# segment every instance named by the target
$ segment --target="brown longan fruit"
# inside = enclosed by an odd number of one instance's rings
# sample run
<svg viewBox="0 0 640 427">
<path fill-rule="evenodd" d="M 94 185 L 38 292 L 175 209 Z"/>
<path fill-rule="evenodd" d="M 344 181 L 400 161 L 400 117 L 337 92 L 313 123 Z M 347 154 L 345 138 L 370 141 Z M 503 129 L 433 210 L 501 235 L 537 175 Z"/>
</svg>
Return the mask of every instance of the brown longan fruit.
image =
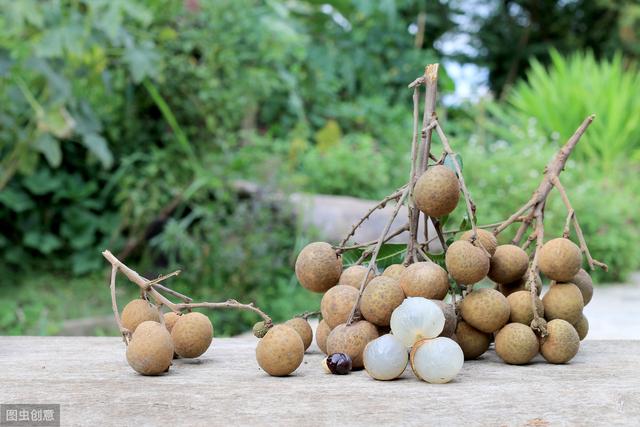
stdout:
<svg viewBox="0 0 640 427">
<path fill-rule="evenodd" d="M 529 363 L 539 351 L 539 342 L 537 336 L 529 326 L 519 323 L 510 323 L 503 327 L 497 334 L 495 338 L 495 348 L 498 355 L 505 363 L 519 365 Z"/>
<path fill-rule="evenodd" d="M 213 327 L 209 318 L 202 313 L 194 312 L 181 315 L 171 330 L 171 334 L 174 344 L 176 353 L 183 358 L 196 358 L 206 352 L 210 345 L 213 337 Z"/>
<path fill-rule="evenodd" d="M 327 354 L 326 344 L 327 338 L 331 330 L 331 329 L 324 319 L 319 322 L 319 323 L 316 329 L 315 336 L 316 343 L 319 348 L 323 353 Z"/>
<path fill-rule="evenodd" d="M 361 313 L 366 320 L 378 326 L 385 326 L 389 325 L 392 312 L 402 303 L 406 295 L 396 279 L 384 276 L 378 276 L 372 280 L 366 287 L 363 292 L 360 303 L 360 309 Z"/>
<path fill-rule="evenodd" d="M 497 240 L 493 233 L 489 231 L 482 229 L 476 229 L 477 235 L 475 244 L 477 247 L 479 242 L 482 246 L 491 256 L 493 256 L 496 250 L 497 246 Z M 459 240 L 464 240 L 471 241 L 473 234 L 473 230 L 468 230 L 460 236 Z"/>
<path fill-rule="evenodd" d="M 580 340 L 582 341 L 587 336 L 589 329 L 589 323 L 587 317 L 583 314 L 579 320 L 573 325 L 577 332 Z"/>
<path fill-rule="evenodd" d="M 408 266 L 400 276 L 399 284 L 407 297 L 423 297 L 427 299 L 441 300 L 447 295 L 449 288 L 449 281 L 447 273 L 444 269 L 437 264 L 432 262 L 417 262 Z"/>
<path fill-rule="evenodd" d="M 488 273 L 489 278 L 498 283 L 511 283 L 523 277 L 527 270 L 529 259 L 527 253 L 522 249 L 515 245 L 507 244 L 498 246 L 490 261 L 490 269 Z"/>
<path fill-rule="evenodd" d="M 132 336 L 126 351 L 126 357 L 129 364 L 135 371 L 143 375 L 158 375 L 167 372 L 172 362 L 174 351 L 174 345 L 170 334 L 164 326 L 157 322 L 153 321 L 144 321 L 138 325 Z"/>
<path fill-rule="evenodd" d="M 472 360 L 477 358 L 486 352 L 490 346 L 491 340 L 490 334 L 482 332 L 474 328 L 464 321 L 459 321 L 457 324 L 454 336 L 456 341 L 460 346 L 463 351 L 465 360 Z"/>
<path fill-rule="evenodd" d="M 580 344 L 580 338 L 575 328 L 568 322 L 562 319 L 554 319 L 547 323 L 547 329 L 548 335 L 542 339 L 541 352 L 544 358 L 550 363 L 559 364 L 565 363 L 571 360 L 578 352 Z"/>
<path fill-rule="evenodd" d="M 326 291 L 337 284 L 342 272 L 342 262 L 341 257 L 337 255 L 331 245 L 325 242 L 315 242 L 309 244 L 302 249 L 297 258 L 295 265 L 295 272 L 298 279 L 302 286 L 311 291 L 321 293 Z"/>
<path fill-rule="evenodd" d="M 490 267 L 490 259 L 484 251 L 465 240 L 459 240 L 452 243 L 448 248 L 445 255 L 445 264 L 450 275 L 460 284 L 473 284 L 478 282 L 486 276 Z"/>
<path fill-rule="evenodd" d="M 427 215 L 433 217 L 441 217 L 450 213 L 456 208 L 460 194 L 460 187 L 458 179 L 455 173 L 447 167 L 442 165 L 435 165 L 428 168 L 418 179 L 413 190 L 413 194 L 416 207 Z"/>
<path fill-rule="evenodd" d="M 445 318 L 445 323 L 442 331 L 439 336 L 451 338 L 454 334 L 456 329 L 457 321 L 457 315 L 454 306 L 441 300 L 431 300 L 435 303 L 440 307 L 444 314 Z"/>
<path fill-rule="evenodd" d="M 300 336 L 303 342 L 304 346 L 304 350 L 306 351 L 310 345 L 313 339 L 313 333 L 312 329 L 307 320 L 300 317 L 296 317 L 285 322 L 285 325 L 292 327 Z"/>
<path fill-rule="evenodd" d="M 534 317 L 532 306 L 532 299 L 530 291 L 518 291 L 511 294 L 507 297 L 510 307 L 510 322 L 515 323 L 520 323 L 529 326 Z M 537 296 L 535 300 L 537 314 L 541 317 L 544 317 L 544 308 L 542 300 Z"/>
<path fill-rule="evenodd" d="M 546 320 L 563 319 L 572 324 L 576 323 L 580 318 L 584 305 L 584 301 L 581 293 L 577 286 L 571 283 L 559 283 L 551 286 L 542 298 Z"/>
<path fill-rule="evenodd" d="M 180 317 L 180 314 L 179 314 L 175 312 L 171 311 L 164 314 L 164 322 L 165 326 L 169 332 L 171 332 L 173 327 L 177 321 Z"/>
<path fill-rule="evenodd" d="M 303 360 L 304 354 L 304 345 L 301 337 L 294 329 L 287 325 L 274 325 L 259 342 L 256 348 L 256 359 L 260 367 L 271 376 L 286 376 L 292 373 L 299 367 Z"/>
<path fill-rule="evenodd" d="M 345 323 L 358 297 L 359 291 L 353 287 L 345 285 L 336 285 L 325 293 L 321 301 L 321 313 L 323 318 L 332 329 L 341 323 Z"/>
<path fill-rule="evenodd" d="M 121 322 L 123 327 L 133 333 L 139 324 L 146 321 L 160 322 L 160 315 L 157 308 L 144 299 L 134 299 L 127 304 L 124 308 L 121 315 Z"/>
<path fill-rule="evenodd" d="M 354 265 L 345 269 L 340 276 L 338 283 L 340 285 L 345 285 L 355 287 L 353 288 L 359 289 L 361 285 L 368 270 L 368 268 L 361 265 Z M 371 281 L 375 275 L 375 271 L 370 271 L 368 276 L 367 283 Z"/>
<path fill-rule="evenodd" d="M 506 297 L 496 290 L 487 288 L 483 288 L 471 292 L 464 297 L 460 304 L 460 311 L 462 316 L 465 321 L 475 328 L 486 333 L 492 333 L 498 330 L 508 322 L 510 315 L 510 307 Z"/>
<path fill-rule="evenodd" d="M 528 278 L 528 271 L 522 278 L 512 283 L 504 284 L 498 284 L 498 290 L 506 296 L 508 296 L 512 293 L 524 290 L 529 291 Z M 537 293 L 539 296 L 542 292 L 543 285 L 539 275 L 536 273 L 535 280 L 535 284 Z"/>
<path fill-rule="evenodd" d="M 353 369 L 359 369 L 363 367 L 363 351 L 367 344 L 379 336 L 376 327 L 371 323 L 363 320 L 355 322 L 348 326 L 344 323 L 337 326 L 332 330 L 327 339 L 327 354 L 340 353 L 346 353 L 352 360 L 352 365 Z"/>
<path fill-rule="evenodd" d="M 573 283 L 579 288 L 582 293 L 585 307 L 591 300 L 593 295 L 593 281 L 591 277 L 584 269 L 580 269 L 578 273 L 568 282 Z"/>
<path fill-rule="evenodd" d="M 385 276 L 397 279 L 399 281 L 400 277 L 406 268 L 407 267 L 402 264 L 391 264 L 393 265 L 389 265 L 383 272 L 382 275 Z"/>
<path fill-rule="evenodd" d="M 560 282 L 565 282 L 569 281 L 579 272 L 582 262 L 582 254 L 580 248 L 574 243 L 566 238 L 556 238 L 549 241 L 543 245 L 538 254 L 538 265 L 542 273 L 550 279 Z"/>
</svg>

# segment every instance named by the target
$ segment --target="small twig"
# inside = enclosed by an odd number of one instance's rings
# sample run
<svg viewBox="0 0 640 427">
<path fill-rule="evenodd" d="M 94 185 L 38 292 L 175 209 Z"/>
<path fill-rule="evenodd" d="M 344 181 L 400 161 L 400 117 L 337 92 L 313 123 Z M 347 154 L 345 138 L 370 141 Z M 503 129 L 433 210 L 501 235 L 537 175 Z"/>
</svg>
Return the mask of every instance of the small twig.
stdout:
<svg viewBox="0 0 640 427">
<path fill-rule="evenodd" d="M 418 252 L 422 257 L 424 261 L 428 261 L 430 262 L 432 261 L 424 250 L 418 245 L 417 244 L 416 249 Z"/>
<path fill-rule="evenodd" d="M 305 313 L 299 314 L 293 317 L 298 317 L 306 320 L 310 317 L 320 316 L 321 315 L 321 311 L 306 311 Z"/>
<path fill-rule="evenodd" d="M 126 346 L 128 345 L 131 334 L 129 330 L 123 327 L 121 321 L 116 296 L 116 287 L 115 283 L 118 269 L 115 265 L 112 265 L 110 280 L 110 292 L 111 296 L 112 308 L 114 315 L 115 320 L 119 330 L 122 335 L 123 340 Z"/>
<path fill-rule="evenodd" d="M 272 324 L 272 318 L 257 307 L 253 303 L 245 304 L 239 302 L 234 299 L 228 299 L 227 301 L 221 302 L 209 302 L 187 303 L 176 304 L 176 308 L 179 310 L 188 309 L 199 308 L 222 309 L 228 308 L 251 311 L 261 316 L 267 325 Z"/>
<path fill-rule="evenodd" d="M 334 246 L 334 248 L 343 252 L 354 249 L 358 249 L 368 247 L 377 243 L 379 239 L 375 239 L 364 243 L 356 244 L 348 246 L 340 247 L 342 246 Z M 389 234 L 385 237 L 385 243 L 401 234 L 409 230 L 409 225 L 408 223 L 403 226 L 397 229 Z"/>
<path fill-rule="evenodd" d="M 546 328 L 538 313 L 537 306 L 538 295 L 537 290 L 537 284 L 535 278 L 538 277 L 538 255 L 544 243 L 543 205 L 539 205 L 534 214 L 536 221 L 535 231 L 534 232 L 536 236 L 536 246 L 533 259 L 529 266 L 527 284 L 530 290 L 533 318 L 531 325 L 534 329 L 538 330 L 541 336 L 543 337 L 547 335 Z"/>
</svg>

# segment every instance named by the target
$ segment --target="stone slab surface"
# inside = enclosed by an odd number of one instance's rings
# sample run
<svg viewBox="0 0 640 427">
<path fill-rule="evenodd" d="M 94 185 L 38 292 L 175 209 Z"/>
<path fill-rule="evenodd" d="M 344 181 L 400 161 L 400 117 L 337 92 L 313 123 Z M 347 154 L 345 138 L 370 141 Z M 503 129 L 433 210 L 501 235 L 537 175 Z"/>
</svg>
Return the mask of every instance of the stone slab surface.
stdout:
<svg viewBox="0 0 640 427">
<path fill-rule="evenodd" d="M 466 363 L 454 382 L 444 385 L 433 385 L 418 381 L 408 369 L 399 381 L 377 382 L 362 371 L 345 376 L 325 374 L 320 365 L 322 356 L 313 345 L 296 373 L 288 378 L 272 378 L 260 370 L 255 360 L 256 338 L 215 339 L 207 353 L 197 360 L 176 360 L 169 374 L 159 377 L 143 377 L 133 372 L 126 363 L 124 343 L 118 338 L 90 337 L 0 337 L 0 403 L 60 403 L 62 426 L 222 425 L 279 426 L 349 425 L 536 426 L 640 425 L 640 341 L 586 341 L 575 359 L 568 365 L 548 365 L 538 356 L 532 364 L 520 367 L 504 365 L 491 350 L 480 360 Z"/>
</svg>

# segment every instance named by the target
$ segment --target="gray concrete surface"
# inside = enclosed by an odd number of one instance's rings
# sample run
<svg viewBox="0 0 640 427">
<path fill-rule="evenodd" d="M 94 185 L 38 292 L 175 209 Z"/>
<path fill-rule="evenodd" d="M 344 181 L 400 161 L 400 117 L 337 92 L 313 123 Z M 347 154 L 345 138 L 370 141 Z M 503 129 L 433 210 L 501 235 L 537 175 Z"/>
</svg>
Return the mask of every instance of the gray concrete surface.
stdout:
<svg viewBox="0 0 640 427">
<path fill-rule="evenodd" d="M 118 338 L 39 337 L 0 337 L 0 403 L 60 403 L 63 426 L 229 425 L 242 426 L 389 425 L 496 426 L 637 425 L 640 418 L 640 377 L 636 368 L 640 360 L 640 341 L 587 341 L 575 359 L 568 365 L 548 365 L 538 356 L 531 365 L 518 367 L 502 364 L 491 350 L 480 360 L 466 363 L 454 382 L 444 385 L 432 385 L 416 380 L 408 369 L 399 381 L 377 382 L 361 371 L 345 376 L 334 376 L 324 373 L 320 365 L 322 357 L 313 347 L 296 373 L 288 378 L 271 378 L 260 370 L 254 358 L 256 338 L 215 339 L 209 351 L 198 360 L 177 360 L 168 375 L 157 377 L 143 377 L 134 373 L 125 362 L 124 345 Z"/>
</svg>

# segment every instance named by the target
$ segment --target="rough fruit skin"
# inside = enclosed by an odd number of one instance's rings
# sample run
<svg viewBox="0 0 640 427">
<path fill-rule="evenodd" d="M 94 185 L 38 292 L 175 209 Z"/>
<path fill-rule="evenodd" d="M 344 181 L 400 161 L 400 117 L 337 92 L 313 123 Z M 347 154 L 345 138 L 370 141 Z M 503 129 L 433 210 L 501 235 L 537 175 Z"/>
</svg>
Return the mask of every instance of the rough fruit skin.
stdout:
<svg viewBox="0 0 640 427">
<path fill-rule="evenodd" d="M 569 281 L 579 272 L 582 262 L 582 254 L 578 246 L 567 238 L 556 238 L 549 241 L 543 245 L 538 254 L 538 264 L 541 272 L 550 279 L 561 282 L 565 282 Z"/>
<path fill-rule="evenodd" d="M 476 246 L 478 241 L 492 257 L 496 251 L 497 245 L 497 240 L 493 233 L 489 231 L 482 229 L 476 229 L 477 233 Z M 464 240 L 471 241 L 472 236 L 474 231 L 468 230 L 460 236 L 459 240 Z"/>
<path fill-rule="evenodd" d="M 512 293 L 523 290 L 530 291 L 526 287 L 528 280 L 528 273 L 524 273 L 526 274 L 520 279 L 512 283 L 506 284 L 498 284 L 498 290 L 506 296 L 508 296 Z M 543 285 L 539 275 L 536 275 L 535 282 L 537 293 L 539 296 L 542 292 Z"/>
<path fill-rule="evenodd" d="M 529 326 L 519 323 L 510 323 L 503 327 L 498 333 L 495 338 L 495 348 L 498 355 L 503 361 L 509 364 L 522 365 L 530 362 L 539 350 L 539 342 L 537 336 Z"/>
<path fill-rule="evenodd" d="M 164 314 L 164 320 L 165 326 L 169 332 L 171 332 L 173 327 L 177 321 L 180 317 L 178 313 L 171 311 Z"/>
<path fill-rule="evenodd" d="M 210 346 L 213 336 L 213 327 L 208 317 L 201 313 L 195 312 L 191 312 L 181 316 L 173 327 L 171 334 L 174 344 L 176 353 L 183 358 L 194 358 L 203 354 Z"/>
<path fill-rule="evenodd" d="M 359 369 L 363 368 L 363 353 L 364 349 L 368 343 L 379 336 L 376 327 L 371 323 L 367 321 L 357 321 L 348 326 L 344 323 L 337 326 L 332 330 L 327 339 L 327 354 L 340 353 L 345 353 L 352 359 L 353 369 Z"/>
<path fill-rule="evenodd" d="M 400 277 L 406 268 L 404 265 L 400 264 L 391 264 L 393 265 L 389 265 L 383 272 L 382 275 L 385 276 L 397 279 L 399 281 Z"/>
<path fill-rule="evenodd" d="M 285 325 L 292 327 L 300 336 L 303 342 L 305 352 L 310 345 L 313 339 L 313 332 L 311 327 L 308 321 L 300 317 L 296 317 L 285 322 Z"/>
<path fill-rule="evenodd" d="M 332 329 L 338 325 L 346 322 L 353 307 L 357 300 L 359 291 L 353 287 L 345 285 L 337 285 L 326 292 L 321 301 L 321 312 L 323 318 Z"/>
<path fill-rule="evenodd" d="M 547 329 L 548 335 L 543 339 L 541 347 L 541 352 L 544 358 L 550 363 L 559 364 L 565 363 L 571 360 L 577 353 L 579 349 L 580 343 L 579 335 L 573 326 L 567 321 L 560 319 L 554 319 L 547 323 Z"/>
<path fill-rule="evenodd" d="M 160 316 L 158 310 L 147 301 L 143 299 L 136 299 L 129 302 L 124 308 L 121 315 L 121 320 L 122 326 L 132 332 L 134 332 L 138 325 L 146 321 L 160 322 Z"/>
<path fill-rule="evenodd" d="M 582 293 L 585 307 L 591 300 L 593 295 L 593 282 L 591 277 L 584 269 L 580 269 L 578 273 L 568 282 L 573 283 L 579 288 Z"/>
<path fill-rule="evenodd" d="M 304 355 L 304 344 L 299 334 L 292 327 L 285 325 L 274 325 L 258 343 L 256 350 L 256 359 L 260 367 L 271 376 L 287 376 L 296 370 L 302 362 Z"/>
<path fill-rule="evenodd" d="M 449 281 L 447 273 L 442 267 L 432 262 L 417 262 L 408 266 L 401 275 L 399 282 L 406 296 L 415 297 L 419 296 L 428 299 L 441 300 L 447 295 L 449 288 Z"/>
<path fill-rule="evenodd" d="M 462 348 L 465 360 L 472 360 L 477 358 L 486 352 L 490 346 L 491 338 L 490 334 L 482 332 L 474 328 L 464 321 L 457 322 L 457 324 L 454 338 L 461 348 Z"/>
<path fill-rule="evenodd" d="M 380 326 L 388 326 L 393 310 L 401 304 L 405 297 L 405 294 L 402 289 L 397 280 L 386 276 L 378 276 L 371 281 L 366 287 L 363 292 L 360 303 L 360 310 L 364 318 L 375 325 Z"/>
<path fill-rule="evenodd" d="M 441 217 L 448 214 L 454 210 L 457 205 L 460 194 L 460 187 L 458 179 L 455 173 L 447 167 L 442 165 L 436 165 L 430 167 L 420 176 L 415 185 L 413 192 L 415 203 L 419 210 L 432 217 Z"/>
<path fill-rule="evenodd" d="M 573 325 L 576 330 L 581 341 L 587 336 L 589 328 L 589 323 L 587 317 L 583 314 L 579 321 Z"/>
<path fill-rule="evenodd" d="M 472 291 L 460 302 L 460 311 L 463 318 L 470 325 L 479 330 L 486 333 L 491 333 L 497 331 L 506 324 L 510 316 L 510 306 L 505 296 L 493 289 L 485 288 Z"/>
<path fill-rule="evenodd" d="M 584 305 L 584 301 L 581 293 L 577 286 L 571 283 L 559 283 L 551 286 L 542 299 L 544 306 L 546 320 L 563 319 L 572 324 L 576 323 L 580 319 Z"/>
<path fill-rule="evenodd" d="M 456 329 L 457 323 L 457 316 L 453 305 L 440 300 L 433 300 L 433 302 L 437 304 L 443 312 L 445 317 L 445 324 L 443 330 L 439 336 L 451 338 L 454 334 Z"/>
<path fill-rule="evenodd" d="M 316 331 L 315 339 L 317 345 L 323 353 L 327 354 L 326 344 L 327 338 L 331 330 L 331 329 L 324 319 L 319 322 Z"/>
<path fill-rule="evenodd" d="M 512 293 L 507 297 L 510 307 L 510 322 L 523 324 L 529 326 L 534 317 L 532 306 L 531 293 L 523 290 Z M 544 307 L 541 299 L 536 296 L 536 307 L 539 317 L 544 317 Z"/>
<path fill-rule="evenodd" d="M 527 270 L 529 259 L 527 253 L 518 246 L 509 244 L 498 246 L 494 254 L 491 258 L 490 265 L 490 269 L 488 273 L 489 278 L 498 283 L 511 283 L 522 278 Z"/>
<path fill-rule="evenodd" d="M 143 375 L 160 375 L 168 370 L 172 362 L 174 351 L 174 346 L 170 334 L 164 326 L 157 322 L 153 321 L 146 321 L 139 324 L 134 333 L 126 351 L 126 357 L 129 364 L 135 371 Z"/>
<path fill-rule="evenodd" d="M 360 265 L 355 265 L 349 267 L 343 271 L 339 279 L 338 284 L 343 285 L 351 286 L 357 289 L 359 289 L 361 285 L 368 268 Z M 375 276 L 375 272 L 371 271 L 368 277 L 367 284 Z"/>
<path fill-rule="evenodd" d="M 311 291 L 321 293 L 326 291 L 337 284 L 342 272 L 342 262 L 341 257 L 337 256 L 331 245 L 325 242 L 315 242 L 309 244 L 302 249 L 297 258 L 295 265 L 295 272 L 298 279 L 302 286 Z"/>
<path fill-rule="evenodd" d="M 484 251 L 465 240 L 459 240 L 452 243 L 447 250 L 445 257 L 445 264 L 450 275 L 460 284 L 473 284 L 478 282 L 486 276 L 490 267 L 490 259 Z"/>
</svg>

